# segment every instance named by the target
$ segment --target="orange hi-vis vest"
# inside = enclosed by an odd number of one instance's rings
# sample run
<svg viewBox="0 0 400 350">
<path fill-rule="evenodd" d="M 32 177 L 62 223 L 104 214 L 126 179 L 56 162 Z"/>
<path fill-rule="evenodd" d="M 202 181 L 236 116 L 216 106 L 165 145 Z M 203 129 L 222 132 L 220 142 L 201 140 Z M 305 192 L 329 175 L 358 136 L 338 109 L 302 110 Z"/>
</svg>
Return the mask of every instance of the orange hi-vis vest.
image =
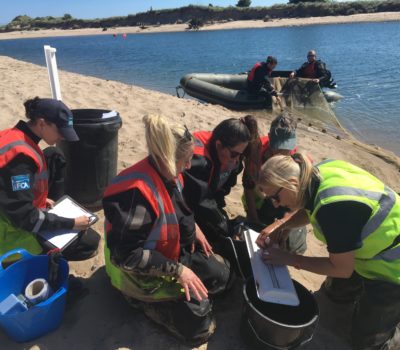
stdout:
<svg viewBox="0 0 400 350">
<path fill-rule="evenodd" d="M 210 176 L 208 182 L 210 186 L 210 184 L 213 177 L 214 171 L 214 163 L 211 156 L 209 152 L 209 142 L 212 136 L 212 132 L 210 131 L 199 131 L 193 133 L 194 141 L 194 150 L 193 154 L 198 156 L 202 156 L 206 158 L 211 162 L 212 168 L 210 174 Z"/>
<path fill-rule="evenodd" d="M 180 253 L 180 235 L 179 226 L 171 198 L 160 176 L 154 168 L 149 162 L 149 158 L 146 158 L 138 163 L 126 169 L 119 174 L 106 189 L 104 197 L 108 197 L 135 188 L 139 189 L 142 194 L 150 204 L 156 216 L 156 218 L 149 235 L 144 245 L 144 249 L 157 250 L 166 257 L 173 260 L 178 261 Z M 110 232 L 112 226 L 106 219 L 106 233 Z M 182 186 L 182 181 L 180 177 L 181 184 L 177 184 Z"/>
<path fill-rule="evenodd" d="M 4 167 L 20 154 L 23 154 L 31 158 L 35 163 L 37 167 L 37 171 L 34 176 L 34 182 L 32 187 L 34 195 L 33 205 L 40 209 L 46 208 L 46 201 L 48 194 L 48 174 L 46 162 L 42 151 L 37 144 L 22 131 L 14 127 L 14 128 L 4 130 L 0 132 L 0 168 Z"/>
</svg>

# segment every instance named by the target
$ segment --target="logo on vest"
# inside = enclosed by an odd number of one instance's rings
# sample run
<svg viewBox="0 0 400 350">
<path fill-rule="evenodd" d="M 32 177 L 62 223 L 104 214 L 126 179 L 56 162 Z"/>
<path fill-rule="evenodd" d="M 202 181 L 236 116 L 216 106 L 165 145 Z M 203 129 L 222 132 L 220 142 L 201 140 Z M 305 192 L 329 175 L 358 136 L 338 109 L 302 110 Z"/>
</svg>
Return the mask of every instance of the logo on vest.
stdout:
<svg viewBox="0 0 400 350">
<path fill-rule="evenodd" d="M 68 118 L 68 126 L 73 126 L 73 118 L 74 117 L 70 116 Z"/>
<path fill-rule="evenodd" d="M 18 191 L 30 189 L 30 180 L 29 175 L 18 175 L 16 176 L 12 176 L 11 179 L 12 187 L 13 191 Z"/>
</svg>

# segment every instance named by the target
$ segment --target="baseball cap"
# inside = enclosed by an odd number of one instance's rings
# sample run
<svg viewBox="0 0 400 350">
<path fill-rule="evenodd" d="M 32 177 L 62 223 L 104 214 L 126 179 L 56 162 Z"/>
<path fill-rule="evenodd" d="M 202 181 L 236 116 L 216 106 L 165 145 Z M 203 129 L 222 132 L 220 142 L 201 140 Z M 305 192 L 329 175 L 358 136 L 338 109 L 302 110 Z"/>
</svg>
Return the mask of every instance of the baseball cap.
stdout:
<svg viewBox="0 0 400 350">
<path fill-rule="evenodd" d="M 67 141 L 78 141 L 79 138 L 75 131 L 73 127 L 73 115 L 70 109 L 61 101 L 54 99 L 44 98 L 39 100 L 37 104 L 35 109 L 35 113 L 36 117 L 42 118 L 49 122 L 53 123 L 56 125 L 59 132 L 63 137 Z"/>
</svg>

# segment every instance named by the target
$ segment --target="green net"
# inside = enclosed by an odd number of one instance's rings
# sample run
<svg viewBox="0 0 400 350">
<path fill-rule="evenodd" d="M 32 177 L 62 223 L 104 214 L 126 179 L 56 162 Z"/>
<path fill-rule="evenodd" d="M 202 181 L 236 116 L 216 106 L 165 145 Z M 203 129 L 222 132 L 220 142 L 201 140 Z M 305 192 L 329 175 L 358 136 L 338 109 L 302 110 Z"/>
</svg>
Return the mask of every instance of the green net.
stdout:
<svg viewBox="0 0 400 350">
<path fill-rule="evenodd" d="M 332 109 L 331 105 L 327 101 L 319 85 L 308 79 L 294 78 L 295 79 L 281 78 L 273 78 L 273 84 L 276 91 L 280 92 L 282 102 L 280 107 L 277 103 L 273 103 L 273 109 L 278 112 L 282 109 L 288 109 L 294 113 L 304 121 L 316 125 L 338 132 L 347 133 L 340 123 Z"/>
</svg>

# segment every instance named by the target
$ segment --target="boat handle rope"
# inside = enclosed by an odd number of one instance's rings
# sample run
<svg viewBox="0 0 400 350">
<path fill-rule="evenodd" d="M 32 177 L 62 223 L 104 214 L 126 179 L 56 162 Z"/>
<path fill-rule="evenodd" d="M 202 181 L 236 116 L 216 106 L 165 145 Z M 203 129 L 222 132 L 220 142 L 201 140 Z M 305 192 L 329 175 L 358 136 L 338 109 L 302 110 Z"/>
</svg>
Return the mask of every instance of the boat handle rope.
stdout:
<svg viewBox="0 0 400 350">
<path fill-rule="evenodd" d="M 182 86 L 180 85 L 179 84 L 176 88 L 176 94 L 178 98 L 182 98 L 184 97 L 186 93 Z M 179 93 L 179 89 L 182 89 L 183 90 L 183 94 L 182 97 Z"/>
</svg>

